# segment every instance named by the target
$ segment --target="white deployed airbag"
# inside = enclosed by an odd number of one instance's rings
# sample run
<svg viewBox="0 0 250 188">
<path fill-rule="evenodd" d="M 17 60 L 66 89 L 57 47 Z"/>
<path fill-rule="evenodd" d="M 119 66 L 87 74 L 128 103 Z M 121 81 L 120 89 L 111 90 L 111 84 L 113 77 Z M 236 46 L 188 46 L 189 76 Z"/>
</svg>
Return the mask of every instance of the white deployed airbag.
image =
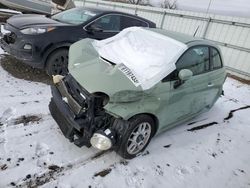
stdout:
<svg viewBox="0 0 250 188">
<path fill-rule="evenodd" d="M 187 48 L 185 44 L 161 34 L 152 31 L 137 27 L 132 27 L 123 30 L 118 34 L 113 37 L 103 40 L 99 41 L 95 40 L 93 43 L 94 48 L 95 48 L 101 57 L 113 63 L 117 64 L 118 69 L 124 73 L 136 86 L 141 86 L 144 91 L 151 88 L 174 70 L 176 69 L 175 62 L 180 56 Z"/>
</svg>

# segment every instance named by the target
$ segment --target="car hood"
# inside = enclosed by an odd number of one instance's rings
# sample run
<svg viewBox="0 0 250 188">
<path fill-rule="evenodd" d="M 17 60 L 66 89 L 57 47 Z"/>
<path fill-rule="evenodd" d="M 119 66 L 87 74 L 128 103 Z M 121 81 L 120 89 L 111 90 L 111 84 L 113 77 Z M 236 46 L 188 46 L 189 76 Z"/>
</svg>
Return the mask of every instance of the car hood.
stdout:
<svg viewBox="0 0 250 188">
<path fill-rule="evenodd" d="M 143 92 L 141 87 L 134 84 L 125 74 L 121 72 L 117 65 L 112 64 L 100 58 L 99 55 L 95 49 L 92 44 L 93 40 L 91 39 L 84 39 L 75 43 L 70 47 L 69 54 L 69 72 L 76 80 L 76 81 L 90 93 L 101 92 L 108 94 L 109 96 L 113 96 L 113 95 L 124 91 L 135 92 L 139 91 Z"/>
<path fill-rule="evenodd" d="M 66 25 L 64 24 L 49 18 L 44 15 L 28 14 L 24 14 L 26 15 L 19 15 L 13 16 L 7 20 L 7 23 L 14 27 L 18 29 L 22 29 L 33 26 L 53 26 Z"/>
</svg>

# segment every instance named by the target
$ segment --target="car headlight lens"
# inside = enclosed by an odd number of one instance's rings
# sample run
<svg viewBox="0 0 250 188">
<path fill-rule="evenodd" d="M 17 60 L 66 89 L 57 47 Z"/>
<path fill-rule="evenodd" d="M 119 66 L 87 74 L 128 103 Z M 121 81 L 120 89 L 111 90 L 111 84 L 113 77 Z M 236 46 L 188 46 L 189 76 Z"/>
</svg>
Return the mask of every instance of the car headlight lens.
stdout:
<svg viewBox="0 0 250 188">
<path fill-rule="evenodd" d="M 93 135 L 90 140 L 91 145 L 95 148 L 101 150 L 107 150 L 111 148 L 114 142 L 114 137 L 113 132 L 109 129 L 104 130 L 106 131 L 99 131 L 93 134 Z"/>
<path fill-rule="evenodd" d="M 107 137 L 98 133 L 95 133 L 91 139 L 90 141 L 92 146 L 97 149 L 102 150 L 106 150 L 110 149 L 112 145 L 111 140 Z"/>
<path fill-rule="evenodd" d="M 26 28 L 21 30 L 21 33 L 29 35 L 43 34 L 44 33 L 52 31 L 56 28 L 54 27 L 41 28 L 39 27 L 29 27 L 31 28 Z"/>
</svg>

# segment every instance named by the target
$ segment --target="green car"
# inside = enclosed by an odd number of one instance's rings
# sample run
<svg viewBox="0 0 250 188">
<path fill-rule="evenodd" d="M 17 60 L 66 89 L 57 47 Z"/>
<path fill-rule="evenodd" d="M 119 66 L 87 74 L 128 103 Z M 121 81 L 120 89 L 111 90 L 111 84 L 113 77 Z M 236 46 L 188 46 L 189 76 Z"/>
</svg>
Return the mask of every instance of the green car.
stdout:
<svg viewBox="0 0 250 188">
<path fill-rule="evenodd" d="M 88 147 L 92 146 L 100 150 L 113 149 L 124 158 L 129 159 L 136 157 L 146 148 L 153 136 L 190 119 L 201 113 L 210 109 L 222 93 L 222 88 L 226 75 L 220 50 L 217 46 L 209 41 L 192 37 L 178 33 L 157 29 L 145 29 L 133 27 L 124 30 L 116 36 L 100 41 L 85 39 L 77 42 L 70 47 L 69 56 L 69 74 L 65 76 L 53 75 L 52 97 L 49 107 L 52 115 L 66 138 L 80 147 L 84 145 Z"/>
</svg>

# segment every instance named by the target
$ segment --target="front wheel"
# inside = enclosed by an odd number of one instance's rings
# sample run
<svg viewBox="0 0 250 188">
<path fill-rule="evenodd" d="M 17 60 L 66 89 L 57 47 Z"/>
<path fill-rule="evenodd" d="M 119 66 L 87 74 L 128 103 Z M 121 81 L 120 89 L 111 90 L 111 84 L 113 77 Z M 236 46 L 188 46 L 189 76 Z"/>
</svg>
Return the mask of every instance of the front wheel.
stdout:
<svg viewBox="0 0 250 188">
<path fill-rule="evenodd" d="M 139 115 L 130 119 L 130 125 L 127 131 L 123 137 L 121 143 L 120 147 L 118 150 L 119 155 L 126 159 L 131 159 L 135 157 L 145 149 L 149 143 L 152 137 L 155 130 L 155 125 L 153 120 L 150 116 L 146 115 Z"/>
<path fill-rule="evenodd" d="M 47 74 L 51 76 L 54 75 L 66 75 L 68 72 L 68 50 L 66 49 L 58 49 L 50 55 L 49 56 L 46 63 L 46 70 Z"/>
</svg>

